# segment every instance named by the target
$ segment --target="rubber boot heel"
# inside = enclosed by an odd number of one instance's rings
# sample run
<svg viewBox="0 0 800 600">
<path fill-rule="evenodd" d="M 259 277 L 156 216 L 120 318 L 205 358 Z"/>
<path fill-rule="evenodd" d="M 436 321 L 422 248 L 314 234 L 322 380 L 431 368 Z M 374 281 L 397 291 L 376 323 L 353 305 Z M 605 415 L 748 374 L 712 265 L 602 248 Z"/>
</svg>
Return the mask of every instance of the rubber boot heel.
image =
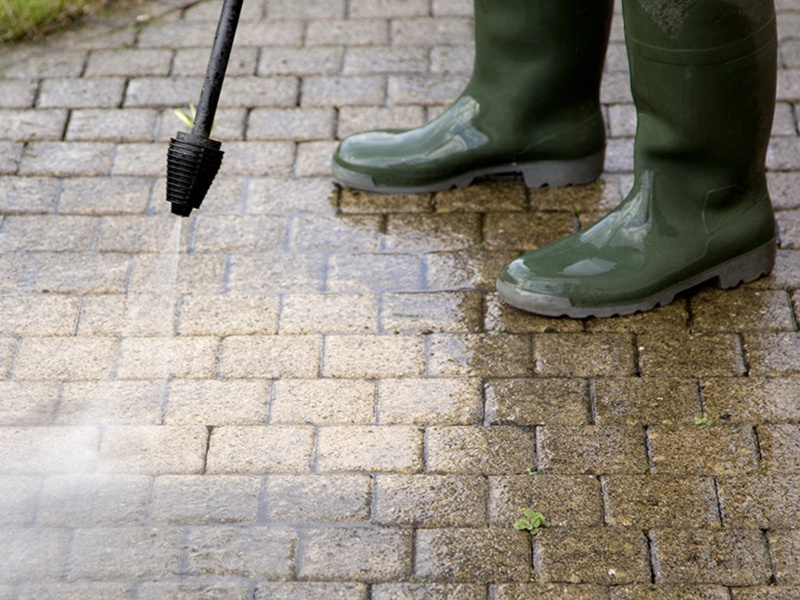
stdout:
<svg viewBox="0 0 800 600">
<path fill-rule="evenodd" d="M 722 289 L 733 288 L 741 284 L 754 281 L 771 272 L 775 262 L 777 241 L 772 241 L 729 262 L 722 266 L 717 275 L 716 285 Z"/>
<path fill-rule="evenodd" d="M 520 164 L 518 168 L 524 178 L 525 183 L 528 188 L 539 188 L 544 186 L 559 187 L 570 185 L 581 185 L 591 183 L 597 180 L 603 172 L 606 151 L 602 151 L 581 159 L 566 161 L 543 161 Z"/>
</svg>

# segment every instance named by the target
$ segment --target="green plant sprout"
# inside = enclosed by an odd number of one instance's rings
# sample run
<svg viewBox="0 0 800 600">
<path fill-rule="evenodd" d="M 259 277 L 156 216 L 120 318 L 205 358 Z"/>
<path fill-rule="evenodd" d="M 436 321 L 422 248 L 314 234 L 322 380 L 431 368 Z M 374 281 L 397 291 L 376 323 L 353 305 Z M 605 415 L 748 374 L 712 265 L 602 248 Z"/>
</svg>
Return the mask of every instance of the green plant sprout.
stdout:
<svg viewBox="0 0 800 600">
<path fill-rule="evenodd" d="M 696 426 L 697 425 L 699 426 L 701 425 L 710 426 L 714 424 L 713 420 L 707 417 L 703 417 L 701 418 L 696 418 L 694 422 Z"/>
<path fill-rule="evenodd" d="M 550 526 L 550 524 L 546 519 L 542 513 L 536 511 L 531 508 L 527 508 L 522 511 L 525 518 L 520 519 L 513 524 L 514 528 L 519 531 L 528 531 L 533 536 L 537 535 L 540 532 L 540 528 L 546 528 Z"/>
<path fill-rule="evenodd" d="M 193 103 L 189 103 L 189 112 L 179 109 L 175 109 L 173 113 L 187 128 L 191 129 L 194 127 L 196 115 L 196 107 Z M 215 120 L 212 123 L 211 133 L 213 133 L 214 126 Z"/>
</svg>

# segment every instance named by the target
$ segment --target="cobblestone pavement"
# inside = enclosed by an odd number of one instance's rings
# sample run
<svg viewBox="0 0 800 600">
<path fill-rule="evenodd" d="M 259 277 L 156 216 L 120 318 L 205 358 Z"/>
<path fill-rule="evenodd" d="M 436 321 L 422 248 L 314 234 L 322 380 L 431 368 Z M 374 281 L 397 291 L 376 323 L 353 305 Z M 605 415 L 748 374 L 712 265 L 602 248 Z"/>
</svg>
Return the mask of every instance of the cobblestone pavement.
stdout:
<svg viewBox="0 0 800 600">
<path fill-rule="evenodd" d="M 216 126 L 227 158 L 204 207 L 189 220 L 171 217 L 164 196 L 166 140 L 181 126 L 171 111 L 197 99 L 220 3 L 170 0 L 110 11 L 45 42 L 3 48 L 0 66 L 0 424 L 0 598 L 162 598 L 549 600 L 787 600 L 800 598 L 800 136 L 800 0 L 779 0 L 781 49 L 779 98 L 769 161 L 771 186 L 781 234 L 774 275 L 725 294 L 705 287 L 652 314 L 605 320 L 553 320 L 524 315 L 499 303 L 492 282 L 503 261 L 588 223 L 620 200 L 631 181 L 634 123 L 620 18 L 615 21 L 603 92 L 611 138 L 604 180 L 586 187 L 529 192 L 510 178 L 437 195 L 379 196 L 339 191 L 330 181 L 329 158 L 338 138 L 365 127 L 421 124 L 456 96 L 469 75 L 471 52 L 470 0 L 247 0 Z M 542 512 L 552 525 L 534 538 L 511 527 L 527 507 Z"/>
</svg>

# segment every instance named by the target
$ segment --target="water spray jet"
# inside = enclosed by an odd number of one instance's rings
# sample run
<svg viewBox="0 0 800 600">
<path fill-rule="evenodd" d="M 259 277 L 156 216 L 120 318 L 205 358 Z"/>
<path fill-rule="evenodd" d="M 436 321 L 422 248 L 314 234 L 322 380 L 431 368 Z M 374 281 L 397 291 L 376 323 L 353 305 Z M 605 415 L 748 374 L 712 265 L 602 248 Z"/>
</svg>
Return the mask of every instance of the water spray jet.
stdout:
<svg viewBox="0 0 800 600">
<path fill-rule="evenodd" d="M 188 218 L 193 209 L 199 209 L 222 163 L 223 153 L 220 142 L 210 139 L 211 131 L 242 7 L 243 0 L 224 0 L 206 73 L 191 132 L 178 132 L 175 138 L 171 139 L 167 155 L 167 201 L 171 203 L 171 213 Z"/>
</svg>

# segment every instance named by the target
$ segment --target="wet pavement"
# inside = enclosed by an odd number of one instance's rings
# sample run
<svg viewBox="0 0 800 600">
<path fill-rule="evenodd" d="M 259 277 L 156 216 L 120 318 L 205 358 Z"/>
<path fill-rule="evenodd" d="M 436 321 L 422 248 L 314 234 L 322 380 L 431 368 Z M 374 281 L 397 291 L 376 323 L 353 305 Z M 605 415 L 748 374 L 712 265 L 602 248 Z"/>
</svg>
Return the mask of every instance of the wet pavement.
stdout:
<svg viewBox="0 0 800 600">
<path fill-rule="evenodd" d="M 774 275 L 730 292 L 704 287 L 653 313 L 622 318 L 576 321 L 528 316 L 499 302 L 492 283 L 503 262 L 590 222 L 617 203 L 631 184 L 633 115 L 619 14 L 614 25 L 603 90 L 610 135 L 606 173 L 596 185 L 532 192 L 512 178 L 433 195 L 380 196 L 339 190 L 330 181 L 329 158 L 338 138 L 366 127 L 420 125 L 459 93 L 471 69 L 471 1 L 456 0 L 247 0 L 215 128 L 227 157 L 203 209 L 184 221 L 170 216 L 164 189 L 166 142 L 181 126 L 173 111 L 197 100 L 220 3 L 164 0 L 106 12 L 41 43 L 4 47 L 0 67 L 0 425 L 0 598 L 154 598 L 552 600 L 786 600 L 800 598 L 800 138 L 800 0 L 779 0 L 781 71 L 768 175 L 781 235 Z M 527 507 L 541 512 L 550 525 L 534 535 L 513 527 Z"/>
</svg>

